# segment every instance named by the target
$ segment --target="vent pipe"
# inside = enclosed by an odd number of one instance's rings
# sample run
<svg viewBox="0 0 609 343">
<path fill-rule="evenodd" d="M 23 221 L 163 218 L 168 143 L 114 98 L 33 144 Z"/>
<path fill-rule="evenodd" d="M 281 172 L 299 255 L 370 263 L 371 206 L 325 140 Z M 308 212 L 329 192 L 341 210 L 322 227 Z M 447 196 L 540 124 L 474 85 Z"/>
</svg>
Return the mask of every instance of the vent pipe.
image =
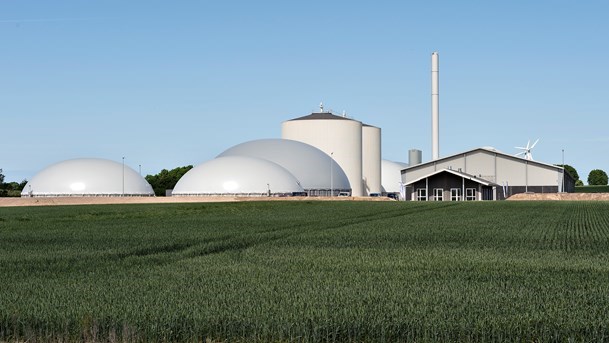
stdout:
<svg viewBox="0 0 609 343">
<path fill-rule="evenodd" d="M 431 59 L 431 66 L 432 100 L 432 160 L 436 160 L 439 159 L 439 56 L 437 52 L 433 52 Z"/>
</svg>

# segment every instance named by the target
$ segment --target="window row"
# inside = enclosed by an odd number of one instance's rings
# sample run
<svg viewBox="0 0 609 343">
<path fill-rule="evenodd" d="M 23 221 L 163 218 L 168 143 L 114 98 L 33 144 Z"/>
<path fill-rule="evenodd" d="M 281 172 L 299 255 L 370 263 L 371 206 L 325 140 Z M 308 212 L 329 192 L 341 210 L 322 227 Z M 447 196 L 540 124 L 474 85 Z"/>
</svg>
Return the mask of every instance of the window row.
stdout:
<svg viewBox="0 0 609 343">
<path fill-rule="evenodd" d="M 450 188 L 450 201 L 461 201 L 463 197 L 461 188 Z M 416 201 L 428 201 L 427 189 L 423 188 L 418 188 L 416 194 Z M 465 200 L 470 201 L 476 201 L 476 188 L 465 188 Z M 444 189 L 440 188 L 434 188 L 433 191 L 433 201 L 444 201 Z"/>
</svg>

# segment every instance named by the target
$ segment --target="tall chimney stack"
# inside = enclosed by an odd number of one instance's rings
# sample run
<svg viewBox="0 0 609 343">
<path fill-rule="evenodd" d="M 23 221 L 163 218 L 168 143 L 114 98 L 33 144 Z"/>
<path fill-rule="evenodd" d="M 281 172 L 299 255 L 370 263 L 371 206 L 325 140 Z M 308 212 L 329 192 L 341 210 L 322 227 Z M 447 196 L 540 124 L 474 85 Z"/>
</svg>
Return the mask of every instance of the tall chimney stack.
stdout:
<svg viewBox="0 0 609 343">
<path fill-rule="evenodd" d="M 431 61 L 432 69 L 431 67 L 432 93 L 432 160 L 437 160 L 439 157 L 439 56 L 437 51 L 432 53 Z"/>
</svg>

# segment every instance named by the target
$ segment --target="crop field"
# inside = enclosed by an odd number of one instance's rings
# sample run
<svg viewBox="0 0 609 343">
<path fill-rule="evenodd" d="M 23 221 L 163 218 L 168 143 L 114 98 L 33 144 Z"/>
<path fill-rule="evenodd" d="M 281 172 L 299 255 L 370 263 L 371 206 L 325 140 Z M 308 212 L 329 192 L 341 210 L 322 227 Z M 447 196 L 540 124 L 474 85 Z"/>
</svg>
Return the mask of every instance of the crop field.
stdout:
<svg viewBox="0 0 609 343">
<path fill-rule="evenodd" d="M 338 202 L 262 202 L 0 208 L 0 342 L 176 342 L 426 342 L 449 341 L 466 342 L 497 341 L 544 342 L 548 341 L 609 341 L 609 202 L 470 202 L 466 203 Z"/>
</svg>

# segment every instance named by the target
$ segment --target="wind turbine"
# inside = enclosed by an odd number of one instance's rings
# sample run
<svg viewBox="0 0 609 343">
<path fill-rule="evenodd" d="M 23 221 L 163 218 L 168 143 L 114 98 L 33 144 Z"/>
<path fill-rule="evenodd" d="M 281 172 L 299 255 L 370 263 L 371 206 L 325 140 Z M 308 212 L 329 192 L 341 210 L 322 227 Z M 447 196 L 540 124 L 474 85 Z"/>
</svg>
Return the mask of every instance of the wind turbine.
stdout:
<svg viewBox="0 0 609 343">
<path fill-rule="evenodd" d="M 535 146 L 538 143 L 539 139 L 537 139 L 531 146 L 530 143 L 530 139 L 527 143 L 527 146 L 525 147 L 514 147 L 517 149 L 524 150 L 514 155 L 516 156 L 523 155 L 523 158 L 529 160 L 533 160 L 532 156 L 531 151 Z"/>
</svg>

